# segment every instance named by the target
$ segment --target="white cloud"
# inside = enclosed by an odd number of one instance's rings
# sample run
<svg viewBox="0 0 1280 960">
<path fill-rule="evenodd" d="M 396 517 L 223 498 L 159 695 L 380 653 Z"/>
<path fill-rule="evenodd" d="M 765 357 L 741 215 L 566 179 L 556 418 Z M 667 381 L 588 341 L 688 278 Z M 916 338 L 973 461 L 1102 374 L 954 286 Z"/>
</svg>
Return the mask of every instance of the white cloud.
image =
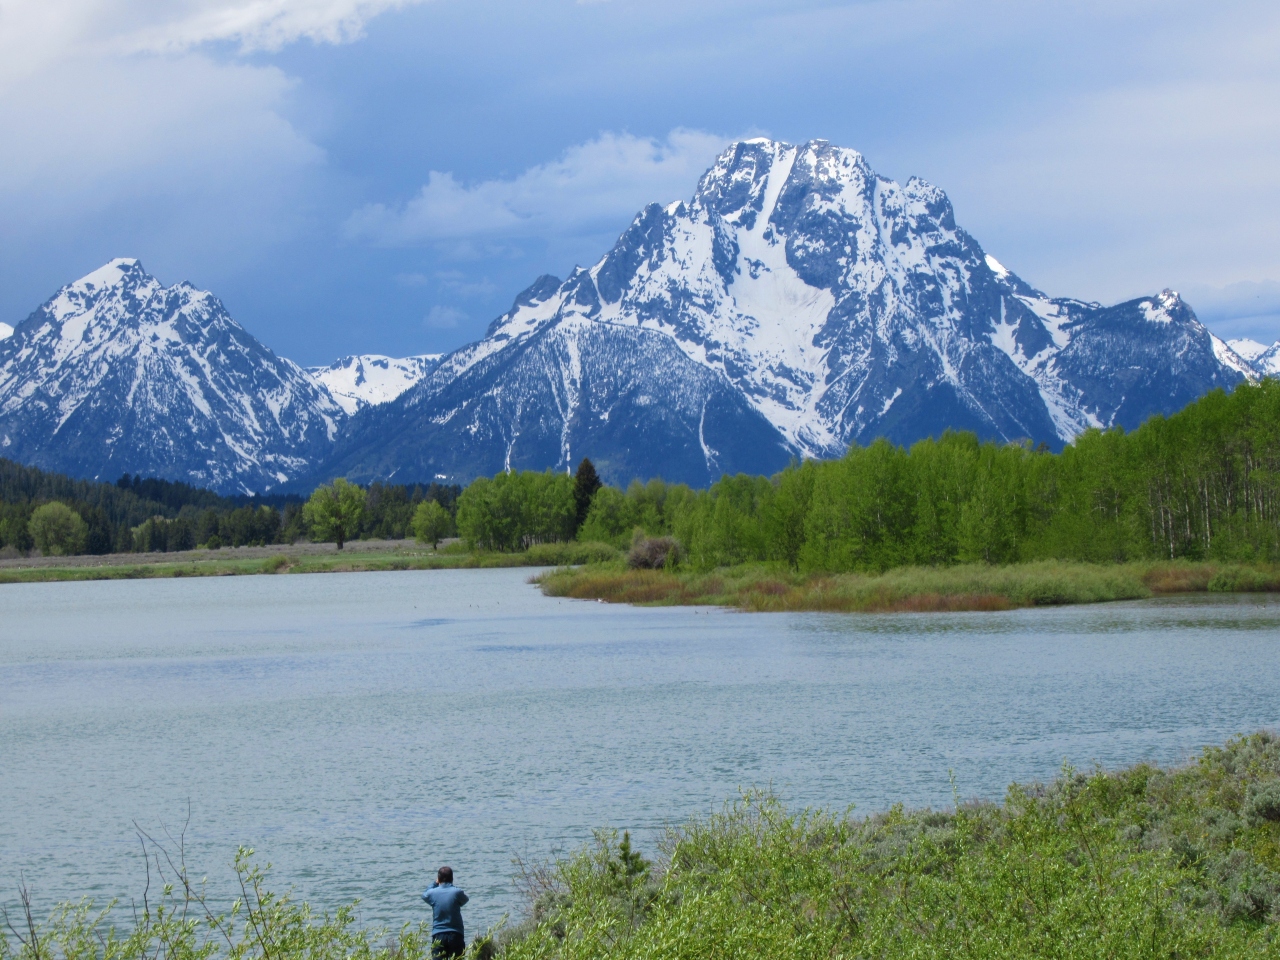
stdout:
<svg viewBox="0 0 1280 960">
<path fill-rule="evenodd" d="M 560 159 L 533 167 L 512 178 L 488 180 L 469 185 L 459 182 L 452 174 L 432 170 L 418 194 L 403 205 L 370 204 L 354 212 L 346 225 L 349 236 L 388 245 L 402 245 L 427 241 L 539 235 L 563 235 L 608 225 L 634 214 L 649 202 L 665 202 L 690 195 L 694 184 L 727 142 L 726 138 L 700 131 L 676 129 L 663 141 L 610 132 L 567 150 Z"/>
<path fill-rule="evenodd" d="M 277 50 L 287 44 L 301 39 L 329 43 L 342 43 L 358 38 L 369 20 L 383 12 L 417 3 L 423 0 L 182 0 L 152 0 L 145 4 L 149 22 L 130 33 L 129 39 L 136 49 L 154 51 L 183 50 L 211 41 L 233 41 L 248 49 Z"/>
<path fill-rule="evenodd" d="M 423 321 L 423 325 L 429 329 L 440 330 L 449 330 L 458 328 L 461 323 L 465 323 L 469 318 L 464 312 L 453 307 L 436 305 L 429 312 Z"/>
<path fill-rule="evenodd" d="M 1273 54 L 1280 41 L 1280 8 L 1272 8 L 1247 20 L 1199 21 L 1193 35 L 1166 39 L 1154 49 L 1135 48 L 1134 57 L 1153 60 L 1155 67 L 1099 89 L 1055 93 L 1037 105 L 1036 115 L 1004 123 L 992 117 L 946 149 L 936 149 L 931 169 L 919 171 L 949 191 L 957 205 L 957 219 L 1006 265 L 1047 292 L 1112 302 L 1172 287 L 1183 292 L 1222 288 L 1243 281 L 1280 280 L 1276 215 L 1280 203 L 1280 63 Z"/>
<path fill-rule="evenodd" d="M 247 50 L 277 50 L 291 42 L 306 39 L 316 42 L 339 43 L 359 38 L 368 20 L 386 11 L 418 3 L 425 0 L 0 0 L 0 82 L 30 74 L 52 63 L 78 58 L 145 53 L 172 53 L 186 51 L 210 42 L 232 42 Z"/>
<path fill-rule="evenodd" d="M 217 56 L 196 47 L 212 41 L 237 42 L 245 49 L 274 48 L 297 39 L 336 42 L 354 37 L 369 17 L 410 0 L 0 0 L 0 209 L 0 255 L 7 261 L 0 275 L 28 267 L 37 249 L 77 250 L 86 236 L 99 238 L 71 258 L 142 254 L 153 270 L 164 265 L 152 251 L 181 250 L 184 255 L 228 264 L 251 262 L 260 251 L 296 230 L 303 206 L 298 198 L 324 174 L 325 153 L 285 119 L 295 82 L 277 67 Z"/>
</svg>

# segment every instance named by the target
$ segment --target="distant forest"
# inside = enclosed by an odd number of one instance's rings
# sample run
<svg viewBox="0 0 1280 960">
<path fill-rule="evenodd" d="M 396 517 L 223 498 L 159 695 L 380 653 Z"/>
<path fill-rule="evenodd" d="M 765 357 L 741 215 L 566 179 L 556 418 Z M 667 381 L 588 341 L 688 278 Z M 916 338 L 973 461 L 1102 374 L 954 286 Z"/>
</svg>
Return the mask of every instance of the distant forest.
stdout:
<svg viewBox="0 0 1280 960">
<path fill-rule="evenodd" d="M 475 481 L 461 495 L 456 525 L 463 538 L 484 548 L 509 549 L 572 537 L 626 548 L 641 537 L 673 537 L 675 550 L 633 550 L 632 562 L 642 566 L 646 555 L 704 570 L 742 562 L 772 561 L 805 571 L 882 571 L 896 566 L 1054 559 L 1104 562 L 1149 559 L 1280 560 L 1280 382 L 1269 379 L 1227 392 L 1214 391 L 1172 417 L 1155 416 L 1130 434 L 1120 429 L 1086 431 L 1058 455 L 1023 444 L 982 443 L 971 433 L 949 432 L 904 449 L 881 440 L 830 461 L 797 463 L 773 477 L 726 476 L 703 492 L 657 480 L 595 491 L 585 516 L 574 517 L 574 482 L 562 475 L 526 473 Z"/>
<path fill-rule="evenodd" d="M 807 571 L 881 571 L 895 566 L 1056 559 L 1106 562 L 1145 559 L 1280 560 L 1280 381 L 1271 379 L 1211 393 L 1171 417 L 1155 416 L 1133 432 L 1088 430 L 1058 454 L 1024 444 L 982 443 L 971 433 L 952 432 L 902 448 L 881 440 L 831 461 L 796 463 L 773 477 L 725 476 L 705 491 L 655 480 L 621 489 L 601 486 L 588 460 L 574 477 L 552 471 L 507 473 L 458 486 L 373 484 L 364 491 L 353 538 L 412 536 L 414 513 L 423 501 L 437 501 L 472 548 L 506 551 L 566 540 L 606 542 L 624 549 L 646 538 L 673 538 L 674 549 L 635 553 L 703 569 L 750 561 L 776 562 Z M 30 551 L 32 511 L 51 501 L 63 501 L 87 523 L 86 550 L 95 553 L 292 542 L 312 536 L 302 498 L 225 498 L 185 484 L 126 476 L 114 484 L 78 481 L 0 460 L 0 549 Z"/>
<path fill-rule="evenodd" d="M 311 536 L 302 508 L 305 498 L 295 496 L 225 497 L 185 483 L 126 475 L 114 483 L 77 480 L 0 458 L 0 551 L 27 553 L 35 545 L 29 527 L 32 514 L 39 506 L 56 501 L 68 505 L 87 526 L 84 552 L 91 554 L 186 550 L 201 546 L 234 546 L 288 543 Z M 425 500 L 434 500 L 452 513 L 461 487 L 441 484 L 397 485 L 375 483 L 368 489 L 359 528 L 360 537 L 399 539 L 411 534 L 409 527 L 416 507 Z"/>
</svg>

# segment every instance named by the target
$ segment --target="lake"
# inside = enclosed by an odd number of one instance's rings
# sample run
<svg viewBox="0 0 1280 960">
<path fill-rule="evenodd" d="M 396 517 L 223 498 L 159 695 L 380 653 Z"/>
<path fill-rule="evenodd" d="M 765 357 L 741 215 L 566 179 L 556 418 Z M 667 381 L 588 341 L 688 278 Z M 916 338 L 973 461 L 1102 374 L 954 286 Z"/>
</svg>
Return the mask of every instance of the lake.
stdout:
<svg viewBox="0 0 1280 960">
<path fill-rule="evenodd" d="M 239 843 L 273 863 L 274 884 L 327 909 L 358 897 L 362 923 L 429 919 L 418 897 L 439 864 L 450 862 L 474 902 L 465 911 L 472 934 L 520 906 L 510 880 L 514 854 L 540 859 L 579 847 L 596 827 L 630 828 L 649 852 L 664 823 L 715 810 L 744 787 L 769 784 L 790 803 L 876 811 L 894 803 L 947 805 L 953 794 L 999 798 L 1009 782 L 1051 778 L 1065 761 L 1081 766 L 1180 761 L 1236 733 L 1280 726 L 1280 600 L 1273 597 L 1203 597 L 994 613 L 865 615 L 751 614 L 701 608 L 635 608 L 543 597 L 521 569 L 5 585 L 0 594 L 0 900 L 12 906 L 21 874 L 42 909 L 61 899 L 140 897 L 145 878 L 134 822 L 150 832 L 187 827 L 188 861 L 229 902 L 229 864 Z"/>
</svg>

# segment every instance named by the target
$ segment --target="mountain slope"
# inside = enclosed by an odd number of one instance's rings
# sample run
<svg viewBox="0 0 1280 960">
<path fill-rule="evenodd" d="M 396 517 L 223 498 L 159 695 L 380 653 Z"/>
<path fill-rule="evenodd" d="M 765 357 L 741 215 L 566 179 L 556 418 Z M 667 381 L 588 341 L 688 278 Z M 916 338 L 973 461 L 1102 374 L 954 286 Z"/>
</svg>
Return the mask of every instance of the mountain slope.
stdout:
<svg viewBox="0 0 1280 960">
<path fill-rule="evenodd" d="M 330 394 L 346 413 L 353 414 L 362 409 L 391 401 L 417 383 L 437 365 L 441 355 L 422 355 L 404 358 L 393 358 L 381 355 L 370 354 L 345 357 L 328 366 L 306 368 L 306 372 Z"/>
<path fill-rule="evenodd" d="M 957 225 L 946 194 L 916 177 L 902 185 L 874 173 L 859 153 L 818 141 L 798 146 L 757 138 L 731 145 L 701 180 L 691 201 L 646 207 L 602 260 L 561 280 L 543 276 L 521 295 L 480 341 L 447 355 L 430 375 L 395 401 L 354 418 L 326 471 L 368 480 L 410 464 L 458 482 L 508 465 L 568 469 L 584 454 L 610 465 L 602 474 L 614 483 L 654 474 L 703 485 L 727 471 L 770 472 L 788 456 L 830 457 L 882 435 L 904 445 L 947 428 L 967 429 L 1000 441 L 1028 440 L 1058 448 L 1088 426 L 1135 426 L 1154 412 L 1171 412 L 1213 387 L 1230 387 L 1254 372 L 1171 292 L 1114 306 L 1047 297 L 1004 268 Z M 657 435 L 679 439 L 680 455 L 651 441 Z M 715 438 L 707 440 L 707 409 Z"/>
<path fill-rule="evenodd" d="M 61 290 L 0 342 L 0 455 L 68 475 L 111 479 L 125 472 L 181 480 L 227 493 L 265 490 L 310 469 L 329 451 L 345 414 L 341 407 L 296 364 L 275 356 L 234 321 L 216 298 L 185 283 L 165 288 L 134 259 L 117 259 Z"/>
<path fill-rule="evenodd" d="M 1258 376 L 1280 376 L 1280 339 L 1268 346 L 1246 338 L 1229 340 L 1228 344 L 1234 352 L 1248 363 L 1254 373 Z"/>
</svg>

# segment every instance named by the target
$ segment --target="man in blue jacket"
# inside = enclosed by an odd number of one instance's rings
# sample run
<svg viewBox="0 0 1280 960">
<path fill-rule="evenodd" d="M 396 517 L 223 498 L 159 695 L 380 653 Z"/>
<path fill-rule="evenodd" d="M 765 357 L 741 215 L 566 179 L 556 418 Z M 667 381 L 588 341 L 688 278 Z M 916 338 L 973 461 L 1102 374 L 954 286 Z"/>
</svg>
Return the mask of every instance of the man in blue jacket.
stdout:
<svg viewBox="0 0 1280 960">
<path fill-rule="evenodd" d="M 431 905 L 433 911 L 432 936 L 432 960 L 451 960 L 462 956 L 465 951 L 464 928 L 460 908 L 468 902 L 467 894 L 453 885 L 453 872 L 450 866 L 442 866 L 437 872 L 437 881 L 423 893 L 422 899 Z"/>
</svg>

